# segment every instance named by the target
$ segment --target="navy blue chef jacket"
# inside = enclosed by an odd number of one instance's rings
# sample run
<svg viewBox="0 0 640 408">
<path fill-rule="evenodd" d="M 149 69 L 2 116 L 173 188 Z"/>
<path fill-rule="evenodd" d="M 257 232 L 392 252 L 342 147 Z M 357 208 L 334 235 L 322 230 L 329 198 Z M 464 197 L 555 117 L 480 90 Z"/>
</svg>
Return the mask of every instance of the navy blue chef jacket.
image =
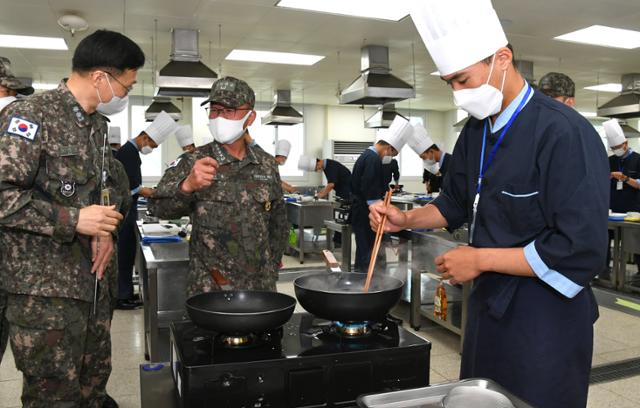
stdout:
<svg viewBox="0 0 640 408">
<path fill-rule="evenodd" d="M 140 154 L 136 144 L 133 140 L 130 140 L 120 148 L 116 154 L 116 158 L 122 163 L 128 176 L 132 198 L 132 203 L 128 213 L 125 218 L 120 229 L 118 237 L 118 300 L 128 300 L 133 298 L 133 267 L 135 262 L 136 248 L 137 243 L 135 229 L 136 228 L 138 192 L 142 183 Z"/>
<path fill-rule="evenodd" d="M 589 283 L 604 266 L 607 240 L 607 221 L 609 198 L 609 166 L 604 146 L 594 128 L 574 110 L 535 91 L 508 131 L 486 174 L 479 203 L 473 247 L 525 247 L 525 256 L 538 278 L 484 272 L 476 279 L 470 296 L 460 378 L 483 377 L 492 379 L 537 407 L 552 408 L 585 407 L 593 345 L 593 324 L 598 316 L 597 305 Z M 484 122 L 471 118 L 463 130 L 455 147 L 442 193 L 434 202 L 452 229 L 470 221 L 478 174 Z M 502 127 L 524 96 L 526 87 L 487 132 L 486 157 L 499 136 Z"/>
<path fill-rule="evenodd" d="M 356 243 L 356 251 L 354 267 L 356 271 L 366 273 L 367 271 L 375 238 L 375 234 L 371 229 L 368 218 L 369 214 L 368 203 L 382 199 L 386 191 L 387 187 L 384 183 L 382 165 L 382 161 L 374 147 L 370 145 L 359 157 L 354 166 L 351 179 L 352 205 L 351 221 Z"/>
<path fill-rule="evenodd" d="M 347 167 L 336 161 L 331 159 L 324 159 L 323 172 L 328 182 L 334 184 L 334 190 L 337 196 L 345 200 L 349 200 L 351 197 L 351 173 Z"/>
</svg>

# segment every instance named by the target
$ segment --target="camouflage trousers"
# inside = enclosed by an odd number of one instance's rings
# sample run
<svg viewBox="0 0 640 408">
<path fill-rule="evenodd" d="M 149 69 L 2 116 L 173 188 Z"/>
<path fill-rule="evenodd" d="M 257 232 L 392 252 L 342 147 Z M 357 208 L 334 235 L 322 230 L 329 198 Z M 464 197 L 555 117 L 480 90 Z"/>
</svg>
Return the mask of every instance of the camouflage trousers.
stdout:
<svg viewBox="0 0 640 408">
<path fill-rule="evenodd" d="M 8 341 L 9 331 L 9 326 L 6 320 L 5 316 L 5 312 L 7 300 L 7 294 L 4 290 L 0 289 L 0 364 L 2 361 L 3 355 L 6 350 L 7 345 Z"/>
<path fill-rule="evenodd" d="M 96 317 L 91 314 L 92 303 L 66 298 L 52 298 L 24 295 L 8 294 L 6 316 L 10 326 L 10 339 L 16 366 L 23 374 L 22 402 L 24 407 L 44 407 L 48 408 L 69 407 L 101 407 L 106 393 L 106 386 L 111 370 L 111 347 L 110 328 L 113 310 L 109 290 L 100 291 Z"/>
</svg>

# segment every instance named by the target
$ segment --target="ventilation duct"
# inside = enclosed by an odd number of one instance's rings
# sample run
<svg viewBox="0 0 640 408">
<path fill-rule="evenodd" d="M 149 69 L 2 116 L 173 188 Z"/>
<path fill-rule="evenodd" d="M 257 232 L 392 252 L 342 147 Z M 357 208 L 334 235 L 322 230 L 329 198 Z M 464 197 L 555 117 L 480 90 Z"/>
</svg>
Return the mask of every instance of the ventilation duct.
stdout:
<svg viewBox="0 0 640 408">
<path fill-rule="evenodd" d="M 198 39 L 199 35 L 197 30 L 185 29 L 172 29 L 172 51 L 170 57 L 170 62 L 157 72 L 156 85 L 158 89 L 157 95 L 162 96 L 172 96 L 205 97 L 209 95 L 209 92 L 216 78 L 218 77 L 216 73 L 200 61 L 200 56 L 198 50 Z"/>
<path fill-rule="evenodd" d="M 624 74 L 621 79 L 622 87 L 622 91 L 620 95 L 614 98 L 597 109 L 597 115 L 599 116 L 622 119 L 626 119 L 640 117 L 640 73 Z"/>
<path fill-rule="evenodd" d="M 394 104 L 391 103 L 378 107 L 377 112 L 369 118 L 364 122 L 364 128 L 388 128 L 391 124 L 396 116 L 399 116 L 403 118 L 408 120 L 407 118 L 397 112 Z"/>
<path fill-rule="evenodd" d="M 388 47 L 375 45 L 369 45 L 361 48 L 361 75 L 357 78 L 345 89 L 341 93 L 339 98 L 340 104 L 373 105 L 382 105 L 389 103 L 396 102 L 415 97 L 415 91 L 412 86 L 400 79 L 390 74 L 389 55 Z"/>
<path fill-rule="evenodd" d="M 277 90 L 274 95 L 274 103 L 268 113 L 260 120 L 263 125 L 293 125 L 303 123 L 303 115 L 301 114 L 291 106 L 291 90 Z"/>
<path fill-rule="evenodd" d="M 154 121 L 158 114 L 163 111 L 170 115 L 170 117 L 176 121 L 182 119 L 182 114 L 179 108 L 171 102 L 171 98 L 161 96 L 157 96 L 153 98 L 152 103 L 145 112 L 145 120 L 148 122 Z"/>
<path fill-rule="evenodd" d="M 619 121 L 621 127 L 624 133 L 624 135 L 627 139 L 636 138 L 640 138 L 640 132 L 634 128 L 628 125 L 626 121 Z"/>
</svg>

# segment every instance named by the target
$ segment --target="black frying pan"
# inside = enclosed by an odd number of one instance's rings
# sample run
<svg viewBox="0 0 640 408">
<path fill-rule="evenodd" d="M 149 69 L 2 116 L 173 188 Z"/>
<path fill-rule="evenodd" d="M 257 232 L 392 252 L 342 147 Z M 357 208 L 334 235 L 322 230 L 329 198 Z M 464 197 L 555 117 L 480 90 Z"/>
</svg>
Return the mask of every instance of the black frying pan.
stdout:
<svg viewBox="0 0 640 408">
<path fill-rule="evenodd" d="M 330 273 L 317 273 L 304 276 L 295 279 L 294 286 L 296 297 L 305 310 L 317 317 L 333 321 L 349 322 L 380 321 L 384 319 L 390 309 L 399 301 L 404 283 L 398 279 L 388 276 L 374 274 L 369 291 L 365 293 L 363 289 L 367 275 L 360 273 L 345 273 L 334 272 Z"/>
<path fill-rule="evenodd" d="M 186 308 L 189 316 L 196 325 L 204 329 L 229 335 L 239 335 L 253 333 L 260 333 L 281 327 L 290 319 L 297 301 L 292 297 L 281 293 L 265 291 L 233 290 L 204 293 L 193 296 L 186 301 Z"/>
</svg>

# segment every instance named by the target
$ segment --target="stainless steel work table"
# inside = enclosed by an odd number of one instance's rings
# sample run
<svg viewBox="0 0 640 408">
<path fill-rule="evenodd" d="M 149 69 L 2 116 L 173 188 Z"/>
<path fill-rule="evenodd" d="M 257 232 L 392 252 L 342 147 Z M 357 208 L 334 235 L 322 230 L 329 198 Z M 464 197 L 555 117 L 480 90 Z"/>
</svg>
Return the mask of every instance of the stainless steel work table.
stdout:
<svg viewBox="0 0 640 408">
<path fill-rule="evenodd" d="M 609 221 L 609 230 L 614 226 L 614 250 L 612 255 L 613 261 L 613 266 L 611 276 L 613 286 L 619 290 L 630 292 L 640 293 L 640 287 L 629 284 L 627 279 L 626 268 L 628 254 L 633 254 L 640 253 L 640 223 L 623 221 Z"/>
<path fill-rule="evenodd" d="M 398 256 L 400 265 L 408 264 L 408 280 L 405 290 L 404 300 L 410 302 L 410 315 L 409 322 L 412 328 L 419 330 L 421 315 L 430 320 L 459 335 L 460 335 L 460 350 L 464 340 L 464 330 L 467 318 L 467 302 L 473 282 L 467 282 L 460 285 L 451 285 L 445 282 L 448 303 L 446 320 L 442 320 L 434 316 L 434 309 L 433 302 L 435 290 L 440 281 L 432 275 L 439 275 L 435 269 L 434 259 L 439 255 L 460 245 L 466 245 L 466 232 L 456 231 L 452 234 L 444 231 L 434 231 L 404 230 L 392 235 L 400 241 Z"/>
<path fill-rule="evenodd" d="M 313 249 L 305 248 L 304 231 L 305 228 L 313 228 L 319 232 L 324 226 L 324 220 L 333 218 L 333 210 L 336 203 L 324 200 L 316 200 L 308 202 L 287 202 L 287 221 L 291 224 L 297 226 L 298 238 L 295 245 L 290 244 L 291 248 L 298 252 L 300 264 L 304 263 L 304 256 L 305 252 L 318 252 L 323 248 Z"/>
<path fill-rule="evenodd" d="M 182 242 L 168 243 L 153 243 L 149 245 L 139 244 L 136 259 L 136 267 L 141 277 L 140 282 L 144 305 L 145 349 L 145 358 L 153 362 L 169 360 L 169 323 L 183 319 L 185 312 L 184 306 L 186 298 L 186 279 L 188 270 L 189 256 L 188 242 L 184 239 Z M 139 228 L 138 233 L 142 235 Z"/>
<path fill-rule="evenodd" d="M 334 232 L 339 232 L 342 234 L 341 239 L 341 269 L 347 272 L 351 272 L 351 257 L 352 229 L 350 224 L 339 223 L 331 219 L 329 219 L 324 221 L 326 229 L 326 241 L 327 249 L 332 250 L 332 240 Z"/>
</svg>

